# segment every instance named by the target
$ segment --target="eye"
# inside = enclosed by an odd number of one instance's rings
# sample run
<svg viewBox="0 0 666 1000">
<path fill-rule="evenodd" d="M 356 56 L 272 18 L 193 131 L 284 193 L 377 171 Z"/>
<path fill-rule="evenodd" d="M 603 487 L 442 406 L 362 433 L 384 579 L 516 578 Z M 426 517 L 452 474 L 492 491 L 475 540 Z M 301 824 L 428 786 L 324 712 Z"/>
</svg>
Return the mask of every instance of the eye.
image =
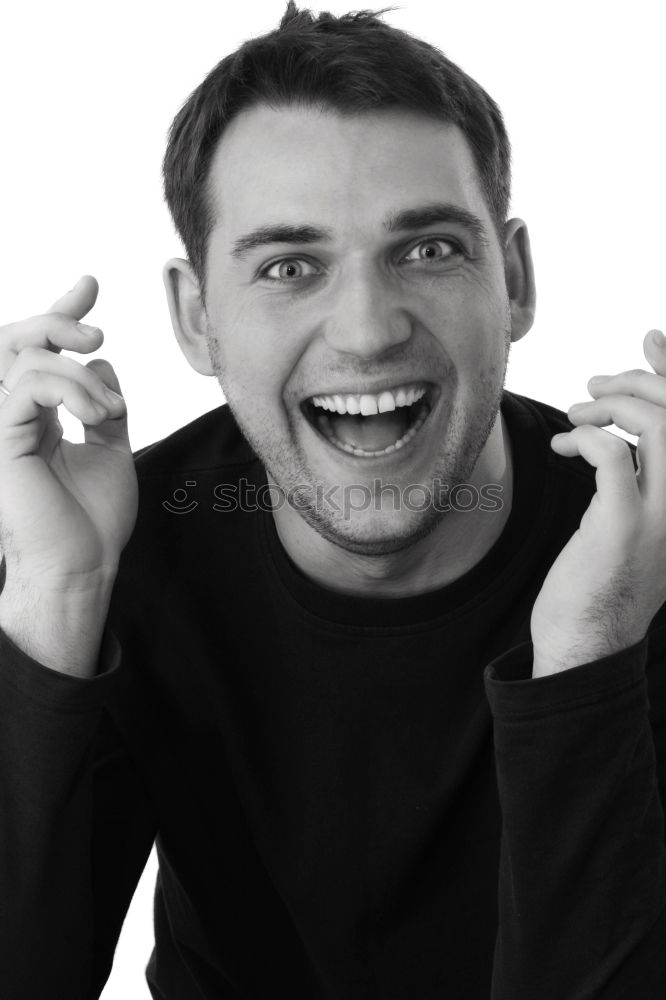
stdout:
<svg viewBox="0 0 666 1000">
<path fill-rule="evenodd" d="M 402 260 L 409 263 L 418 262 L 423 262 L 427 263 L 441 261 L 462 254 L 462 248 L 454 241 L 448 239 L 438 238 L 429 238 L 421 241 L 412 247 L 408 254 L 403 257 Z"/>
<path fill-rule="evenodd" d="M 281 282 L 286 282 L 295 281 L 319 273 L 316 267 L 306 260 L 299 258 L 285 258 L 274 262 L 260 272 L 261 277 L 270 281 Z"/>
</svg>

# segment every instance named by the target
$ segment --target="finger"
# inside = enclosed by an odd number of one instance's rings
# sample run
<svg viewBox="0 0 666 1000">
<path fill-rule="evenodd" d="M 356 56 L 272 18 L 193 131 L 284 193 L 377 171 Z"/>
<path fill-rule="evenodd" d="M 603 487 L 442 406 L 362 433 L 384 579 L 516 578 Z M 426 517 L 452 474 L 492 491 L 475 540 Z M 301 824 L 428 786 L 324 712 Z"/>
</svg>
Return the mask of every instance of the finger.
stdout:
<svg viewBox="0 0 666 1000">
<path fill-rule="evenodd" d="M 98 350 L 104 339 L 102 331 L 95 327 L 80 323 L 75 318 L 62 313 L 51 313 L 35 316 L 6 325 L 0 329 L 0 376 L 7 371 L 15 355 L 28 346 L 42 347 L 56 354 L 63 349 L 83 353 L 88 353 Z"/>
<path fill-rule="evenodd" d="M 641 496 L 648 500 L 650 507 L 663 503 L 663 497 L 666 492 L 666 409 L 636 398 L 627 396 L 610 396 L 569 408 L 569 420 L 576 425 L 589 424 L 603 427 L 613 424 L 638 437 L 636 452 L 639 473 L 638 485 Z M 655 374 L 654 379 L 663 379 Z"/>
<path fill-rule="evenodd" d="M 660 375 L 654 374 L 643 369 L 635 369 L 604 378 L 600 383 L 592 379 L 588 383 L 588 390 L 594 398 L 611 395 L 621 394 L 641 398 L 656 405 L 666 407 L 666 378 Z"/>
<path fill-rule="evenodd" d="M 58 410 L 55 408 L 49 411 L 45 410 L 43 412 L 49 414 L 49 419 L 45 421 L 45 425 L 38 448 L 38 453 L 46 462 L 50 464 L 54 452 L 65 433 L 58 417 Z"/>
<path fill-rule="evenodd" d="M 109 388 L 116 393 L 122 396 L 122 392 L 117 375 L 112 365 L 106 359 L 98 358 L 88 362 L 84 367 L 94 371 L 95 375 L 98 376 L 105 386 Z"/>
<path fill-rule="evenodd" d="M 125 408 L 121 397 L 109 396 L 106 384 L 92 367 L 83 365 L 77 360 L 59 355 L 39 347 L 27 347 L 19 353 L 3 380 L 4 386 L 11 392 L 24 375 L 32 370 L 59 375 L 77 382 L 86 390 L 89 395 L 103 407 L 111 409 L 115 415 Z"/>
<path fill-rule="evenodd" d="M 595 479 L 600 500 L 611 512 L 616 511 L 623 514 L 629 509 L 633 509 L 641 501 L 629 444 L 611 432 L 586 424 L 567 433 L 555 435 L 551 441 L 551 447 L 558 453 L 567 457 L 579 455 L 596 469 Z"/>
<path fill-rule="evenodd" d="M 666 342 L 661 331 L 655 329 L 648 332 L 644 338 L 643 345 L 644 355 L 656 374 L 640 369 L 635 369 L 620 373 L 614 376 L 596 376 L 588 381 L 588 389 L 591 395 L 596 396 L 613 392 L 625 392 L 629 394 L 645 395 L 649 400 L 666 406 Z M 658 390 L 661 385 L 662 391 Z"/>
<path fill-rule="evenodd" d="M 652 330 L 644 337 L 643 346 L 644 355 L 657 374 L 662 376 L 666 376 L 666 342 L 662 342 L 663 335 L 660 330 Z"/>
<path fill-rule="evenodd" d="M 568 418 L 574 425 L 591 424 L 601 427 L 613 424 L 630 434 L 639 436 L 656 427 L 666 423 L 666 408 L 636 397 L 623 395 L 609 395 L 592 401 L 575 404 L 568 409 Z"/>
<path fill-rule="evenodd" d="M 84 424 L 98 424 L 107 417 L 107 410 L 94 400 L 80 382 L 52 373 L 32 370 L 23 374 L 11 394 L 0 408 L 0 424 L 3 459 L 16 459 L 36 452 L 40 437 L 39 419 L 43 409 L 64 405 L 67 410 Z"/>
<path fill-rule="evenodd" d="M 664 497 L 666 493 L 666 425 L 662 425 L 647 432 L 639 438 L 636 451 L 640 472 L 637 480 L 641 495 L 647 500 L 650 509 L 654 511 L 660 521 L 664 522 Z"/>
<path fill-rule="evenodd" d="M 71 289 L 57 299 L 46 312 L 54 312 L 63 313 L 78 319 L 83 318 L 92 308 L 96 301 L 99 290 L 99 285 L 95 277 L 91 275 L 83 275 Z"/>
<path fill-rule="evenodd" d="M 118 394 L 122 404 L 110 410 L 106 420 L 94 425 L 89 425 L 84 428 L 84 436 L 86 443 L 112 445 L 113 440 L 120 445 L 129 446 L 129 438 L 127 410 L 118 378 L 111 364 L 104 359 L 99 358 L 88 362 L 85 367 L 93 370 L 103 383 L 114 392 Z"/>
</svg>

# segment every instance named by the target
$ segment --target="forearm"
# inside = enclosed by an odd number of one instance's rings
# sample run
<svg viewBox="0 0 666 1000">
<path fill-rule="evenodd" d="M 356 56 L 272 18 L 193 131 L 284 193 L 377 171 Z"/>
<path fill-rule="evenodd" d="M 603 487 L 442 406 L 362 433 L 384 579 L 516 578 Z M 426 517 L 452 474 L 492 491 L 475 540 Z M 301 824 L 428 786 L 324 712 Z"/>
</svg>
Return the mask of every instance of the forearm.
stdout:
<svg viewBox="0 0 666 1000">
<path fill-rule="evenodd" d="M 644 645 L 640 645 L 622 655 L 579 667 L 553 678 L 517 680 L 517 684 L 494 681 L 493 711 L 498 788 L 503 820 L 499 883 L 499 921 L 492 1000 L 538 996 L 544 1000 L 582 1000 L 588 998 L 654 1000 L 663 996 L 666 980 L 663 940 L 666 932 L 666 873 L 664 869 L 664 820 L 657 782 L 654 742 L 649 721 L 644 672 Z M 527 663 L 521 677 L 531 678 L 531 665 Z M 627 993 L 628 983 L 639 987 Z"/>
<path fill-rule="evenodd" d="M 29 659 L 0 635 L 0 882 L 0 995 L 20 1000 L 41 996 L 66 996 L 75 1000 L 88 1000 L 92 972 L 94 923 L 91 861 L 93 801 L 92 796 L 92 748 L 99 717 L 98 705 L 114 683 L 114 675 L 107 670 L 103 677 L 90 680 L 55 674 Z"/>
</svg>

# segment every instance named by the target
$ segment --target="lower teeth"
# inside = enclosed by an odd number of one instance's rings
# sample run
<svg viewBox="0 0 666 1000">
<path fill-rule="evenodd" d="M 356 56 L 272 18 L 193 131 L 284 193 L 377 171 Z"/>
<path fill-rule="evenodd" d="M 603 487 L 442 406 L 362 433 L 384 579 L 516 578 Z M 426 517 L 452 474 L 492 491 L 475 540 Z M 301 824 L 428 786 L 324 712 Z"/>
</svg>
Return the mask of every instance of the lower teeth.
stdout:
<svg viewBox="0 0 666 1000">
<path fill-rule="evenodd" d="M 324 435 L 339 448 L 351 454 L 363 457 L 377 457 L 390 454 L 406 445 L 415 435 L 423 424 L 428 414 L 428 407 L 424 404 L 420 408 L 418 417 L 414 424 L 407 430 L 403 436 L 394 443 L 381 450 L 367 451 L 342 442 L 330 432 Z M 327 424 L 327 418 L 322 416 L 320 419 L 320 428 L 325 421 Z"/>
</svg>

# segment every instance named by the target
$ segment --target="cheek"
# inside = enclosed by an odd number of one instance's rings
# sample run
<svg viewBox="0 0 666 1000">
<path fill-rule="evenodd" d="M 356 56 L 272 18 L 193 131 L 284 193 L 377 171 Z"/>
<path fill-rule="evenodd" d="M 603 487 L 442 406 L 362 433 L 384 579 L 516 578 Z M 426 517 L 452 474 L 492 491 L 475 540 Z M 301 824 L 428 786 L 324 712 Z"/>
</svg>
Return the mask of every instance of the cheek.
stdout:
<svg viewBox="0 0 666 1000">
<path fill-rule="evenodd" d="M 273 379 L 281 356 L 279 335 L 266 316 L 251 303 L 243 302 L 237 304 L 226 302 L 216 312 L 214 322 L 215 333 L 218 344 L 218 354 L 223 375 L 227 383 L 236 390 L 263 396 L 265 388 Z"/>
<path fill-rule="evenodd" d="M 264 298 L 239 304 L 234 308 L 230 303 L 216 312 L 215 324 L 221 384 L 232 406 L 244 417 L 248 424 L 256 426 L 270 421 L 277 427 L 286 426 L 283 399 L 284 390 L 312 336 L 305 323 L 296 321 L 294 316 Z"/>
<path fill-rule="evenodd" d="M 474 273 L 462 271 L 454 280 L 445 282 L 434 279 L 429 281 L 420 298 L 419 318 L 425 329 L 434 334 L 460 370 L 478 371 L 480 367 L 495 364 L 504 354 L 505 335 L 510 319 L 507 300 L 501 290 Z"/>
<path fill-rule="evenodd" d="M 258 383 L 270 388 L 274 396 L 281 396 L 289 380 L 297 369 L 303 357 L 316 338 L 318 325 L 310 306 L 302 301 L 290 304 L 286 297 L 267 295 L 256 300 L 251 309 L 247 309 L 238 328 L 239 332 L 237 339 L 241 342 L 246 364 L 252 367 L 249 377 L 253 385 Z"/>
</svg>

